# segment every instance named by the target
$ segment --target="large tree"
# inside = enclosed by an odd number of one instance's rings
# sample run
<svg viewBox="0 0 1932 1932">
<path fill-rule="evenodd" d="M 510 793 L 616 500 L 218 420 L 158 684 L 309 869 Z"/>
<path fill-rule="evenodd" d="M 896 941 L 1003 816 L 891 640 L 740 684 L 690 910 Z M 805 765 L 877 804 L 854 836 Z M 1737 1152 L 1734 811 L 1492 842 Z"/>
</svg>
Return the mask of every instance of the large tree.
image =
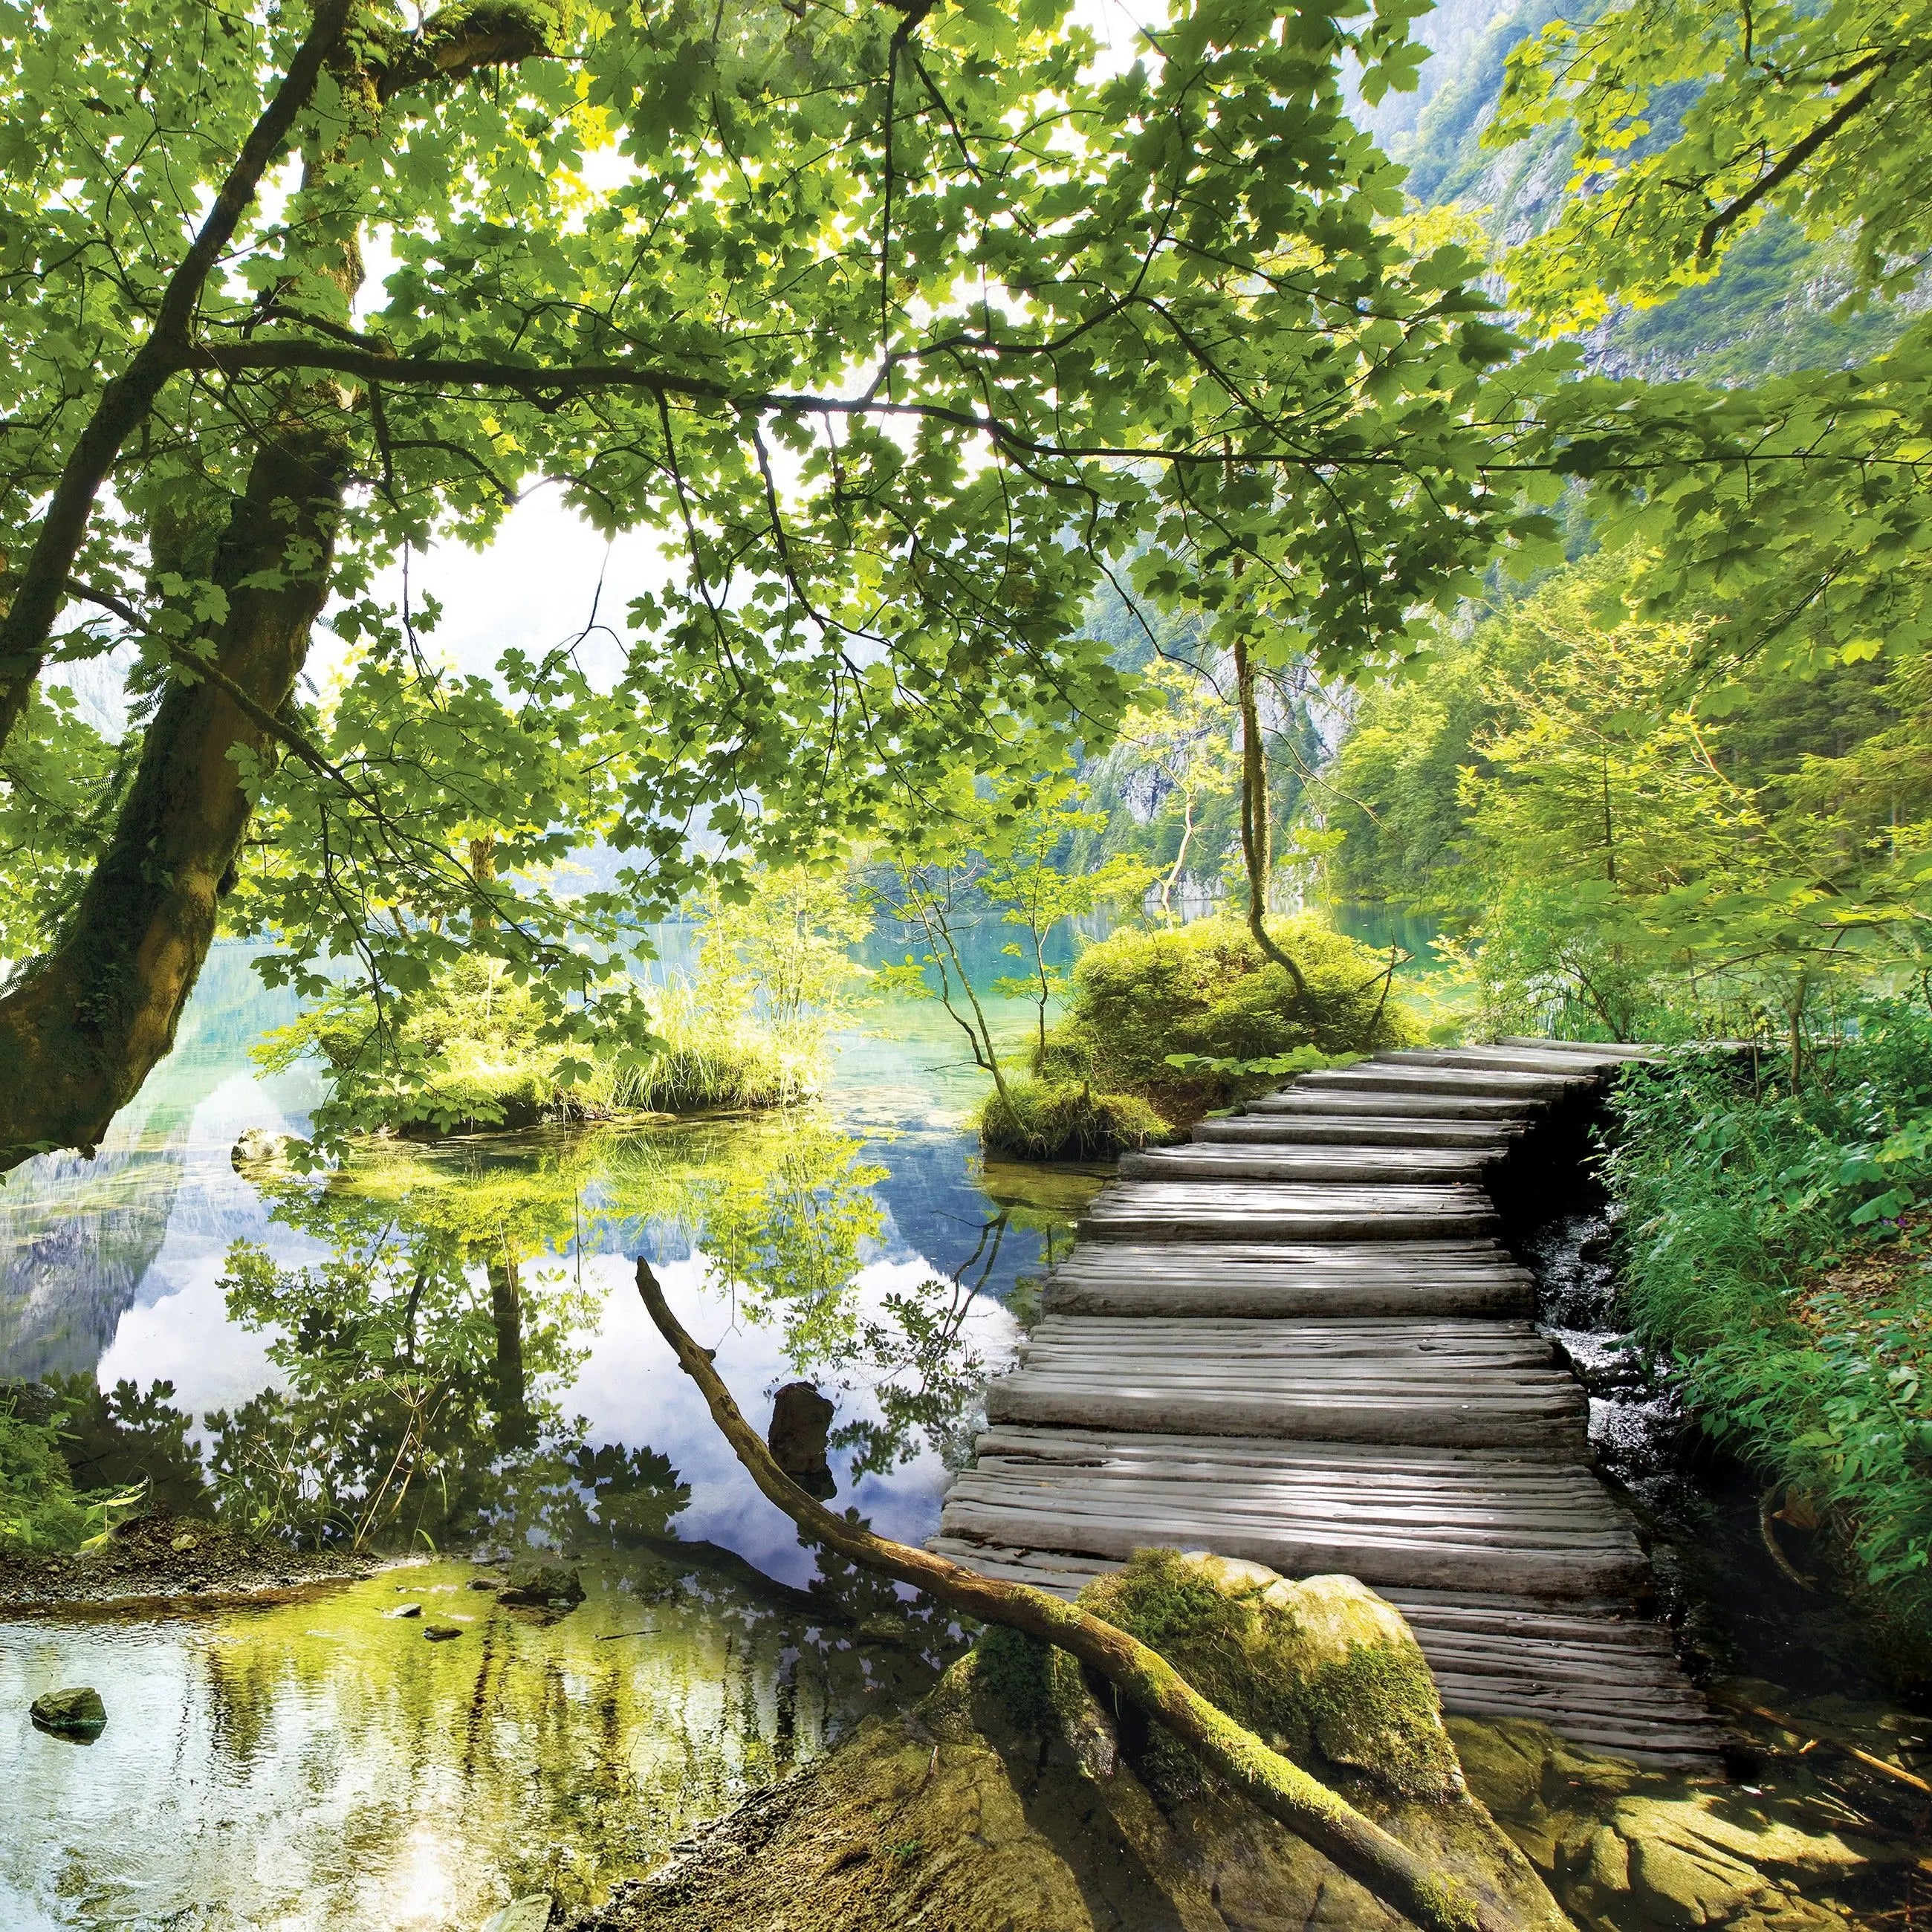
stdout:
<svg viewBox="0 0 1932 1932">
<path fill-rule="evenodd" d="M 1079 620 L 1097 582 L 1138 556 L 1154 595 L 1226 608 L 1345 663 L 1401 649 L 1420 604 L 1460 591 L 1519 515 L 1514 477 L 1484 469 L 1528 381 L 1451 248 L 1418 243 L 1400 220 L 1400 177 L 1343 117 L 1336 74 L 1347 56 L 1376 88 L 1413 74 L 1409 0 L 1286 10 L 1264 0 L 1183 0 L 1129 70 L 1110 74 L 1056 0 L 470 1 L 413 20 L 386 0 L 186 5 L 170 0 L 44 0 L 0 8 L 0 276 L 9 314 L 0 400 L 0 1162 L 57 1145 L 91 1148 L 161 1054 L 218 929 L 266 938 L 298 985 L 353 960 L 380 1004 L 405 1002 L 460 951 L 488 950 L 532 981 L 562 1034 L 611 1041 L 640 1024 L 623 962 L 640 910 L 688 887 L 697 830 L 727 851 L 802 854 L 914 813 L 948 765 L 1022 780 L 1112 728 L 1127 693 Z M 520 495 L 545 479 L 602 530 L 655 529 L 676 550 L 664 587 L 632 604 L 614 674 L 508 638 L 494 677 L 458 676 L 434 660 L 392 566 L 436 539 L 487 544 Z M 133 726 L 110 742 L 66 697 L 67 667 L 105 656 L 125 682 Z M 614 887 L 571 893 L 545 868 L 594 841 L 632 856 Z M 350 655 L 325 703 L 298 682 L 324 613 Z"/>
</svg>

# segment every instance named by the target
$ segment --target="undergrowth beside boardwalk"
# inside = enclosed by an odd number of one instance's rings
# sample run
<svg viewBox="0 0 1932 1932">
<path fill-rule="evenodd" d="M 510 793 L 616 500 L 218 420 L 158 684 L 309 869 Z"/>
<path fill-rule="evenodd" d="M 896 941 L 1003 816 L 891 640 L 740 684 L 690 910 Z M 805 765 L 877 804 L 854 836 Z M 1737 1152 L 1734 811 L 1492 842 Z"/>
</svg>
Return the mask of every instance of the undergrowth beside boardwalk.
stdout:
<svg viewBox="0 0 1932 1932">
<path fill-rule="evenodd" d="M 1915 1648 L 1932 1651 L 1932 1022 L 1916 1006 L 1876 1002 L 1792 1081 L 1734 1052 L 1685 1048 L 1655 1068 L 1633 1068 L 1620 1080 L 1606 1176 L 1622 1211 L 1619 1237 L 1630 1316 L 1641 1339 L 1673 1360 L 1703 1427 L 1772 1480 L 1778 1520 L 1801 1532 L 1821 1526 L 1902 1631 L 1921 1633 Z"/>
</svg>

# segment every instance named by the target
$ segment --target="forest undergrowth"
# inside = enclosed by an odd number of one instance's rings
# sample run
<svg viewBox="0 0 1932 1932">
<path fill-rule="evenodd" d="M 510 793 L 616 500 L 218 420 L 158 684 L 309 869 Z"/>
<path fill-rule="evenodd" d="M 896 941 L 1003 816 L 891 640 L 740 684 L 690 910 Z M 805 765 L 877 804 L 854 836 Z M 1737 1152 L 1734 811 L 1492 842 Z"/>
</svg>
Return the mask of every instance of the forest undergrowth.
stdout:
<svg viewBox="0 0 1932 1932">
<path fill-rule="evenodd" d="M 1765 1474 L 1765 1532 L 1790 1568 L 1823 1558 L 1920 1654 L 1932 1625 L 1932 1022 L 1920 1005 L 1873 1000 L 1857 1009 L 1843 1035 L 1808 1058 L 1794 1083 L 1786 1067 L 1731 1048 L 1686 1048 L 1623 1076 L 1616 1101 L 1605 1173 L 1619 1208 L 1623 1280 L 1636 1332 L 1676 1364 L 1683 1391 L 1706 1431 Z"/>
</svg>

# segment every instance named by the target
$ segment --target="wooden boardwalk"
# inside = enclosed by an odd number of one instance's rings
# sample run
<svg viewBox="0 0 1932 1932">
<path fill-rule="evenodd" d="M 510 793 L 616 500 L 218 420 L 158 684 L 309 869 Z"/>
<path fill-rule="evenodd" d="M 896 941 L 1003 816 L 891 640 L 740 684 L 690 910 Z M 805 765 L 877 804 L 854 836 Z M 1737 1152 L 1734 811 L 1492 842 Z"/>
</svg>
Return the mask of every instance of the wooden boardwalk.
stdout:
<svg viewBox="0 0 1932 1932">
<path fill-rule="evenodd" d="M 1232 1118 L 1203 1122 L 1187 1146 L 1127 1157 L 1084 1220 L 1016 1372 L 992 1384 L 975 1466 L 954 1480 L 934 1547 L 986 1572 L 1068 1592 L 1148 1545 L 1211 1549 L 1294 1574 L 1353 1574 L 1402 1609 L 1435 1672 L 1446 1709 L 1470 1714 L 1538 1717 L 1580 1744 L 1657 1762 L 1709 1768 L 1718 1728 L 1680 1670 L 1666 1631 L 1639 1613 L 1648 1573 L 1631 1520 L 1590 1466 L 1587 1397 L 1536 1328 L 1534 1282 L 1507 1250 L 1490 1185 L 1552 1108 L 1583 1101 L 1630 1050 L 1510 1040 L 1491 1048 L 1397 1052 L 1300 1079 Z"/>
</svg>

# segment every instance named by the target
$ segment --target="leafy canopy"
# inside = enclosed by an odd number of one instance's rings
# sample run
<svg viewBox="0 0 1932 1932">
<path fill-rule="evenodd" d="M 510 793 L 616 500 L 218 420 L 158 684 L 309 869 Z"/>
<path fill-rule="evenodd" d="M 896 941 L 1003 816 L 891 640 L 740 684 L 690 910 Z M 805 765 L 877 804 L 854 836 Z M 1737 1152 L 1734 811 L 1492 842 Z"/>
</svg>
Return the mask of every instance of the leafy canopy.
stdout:
<svg viewBox="0 0 1932 1932">
<path fill-rule="evenodd" d="M 352 959 L 374 994 L 407 1002 L 466 950 L 506 959 L 564 1033 L 610 1036 L 643 1022 L 622 968 L 640 903 L 675 903 L 701 869 L 692 841 L 794 860 L 922 812 L 928 787 L 954 768 L 1026 782 L 1112 729 L 1130 694 L 1079 620 L 1097 583 L 1149 553 L 1156 595 L 1216 608 L 1242 559 L 1245 601 L 1341 664 L 1402 650 L 1418 606 L 1466 589 L 1502 537 L 1539 531 L 1494 458 L 1537 380 L 1468 282 L 1469 256 L 1402 227 L 1400 176 L 1344 118 L 1337 70 L 1352 56 L 1372 92 L 1413 78 L 1412 0 L 1288 10 L 1252 0 L 1183 0 L 1126 73 L 1104 74 L 1058 0 L 960 0 L 960 4 L 459 4 L 410 31 L 398 8 L 362 0 L 268 188 L 244 208 L 151 408 L 122 445 L 84 527 L 58 660 L 110 659 L 140 720 L 158 690 L 200 676 L 230 602 L 217 552 L 234 518 L 284 515 L 241 500 L 268 426 L 298 423 L 325 439 L 345 481 L 327 588 L 350 662 L 334 688 L 284 710 L 272 758 L 236 754 L 258 812 L 227 914 L 230 929 L 273 940 L 300 988 L 319 992 L 325 958 Z M 16 567 L 109 382 L 146 341 L 190 231 L 310 23 L 307 9 L 246 6 L 194 18 L 159 0 L 0 6 L 0 281 L 10 322 L 0 368 L 0 551 Z M 385 566 L 440 539 L 488 544 L 522 494 L 546 482 L 602 530 L 656 532 L 668 548 L 664 580 L 627 610 L 614 668 L 569 646 L 507 638 L 494 676 L 455 676 L 434 657 L 434 604 L 392 596 Z M 19 957 L 57 932 L 60 879 L 84 877 L 125 765 L 75 712 L 38 707 L 6 748 L 6 885 L 34 917 L 7 941 Z M 21 822 L 16 801 L 48 770 L 103 774 L 88 794 Z M 579 890 L 556 868 L 597 841 L 627 856 L 614 883 Z"/>
<path fill-rule="evenodd" d="M 1911 290 L 1932 248 L 1923 188 L 1932 159 L 1932 10 L 1858 0 L 1772 6 L 1628 0 L 1581 27 L 1559 20 L 1514 50 L 1490 144 L 1525 141 L 1557 124 L 1574 134 L 1576 155 L 1567 206 L 1550 230 L 1517 246 L 1506 262 L 1513 302 L 1547 332 L 1588 328 L 1618 302 L 1649 306 L 1713 278 L 1730 250 L 1774 212 L 1818 238 L 1849 242 L 1852 308 Z M 1927 550 L 1932 509 L 1924 429 L 1932 398 L 1932 328 L 1913 322 L 1889 352 L 1847 368 L 1806 370 L 1738 388 L 1584 380 L 1552 394 L 1538 455 L 1591 482 L 1608 542 L 1642 543 L 1658 551 L 1637 602 L 1652 620 L 1717 599 L 1724 647 L 1800 669 L 1924 651 L 1932 637 Z"/>
</svg>

